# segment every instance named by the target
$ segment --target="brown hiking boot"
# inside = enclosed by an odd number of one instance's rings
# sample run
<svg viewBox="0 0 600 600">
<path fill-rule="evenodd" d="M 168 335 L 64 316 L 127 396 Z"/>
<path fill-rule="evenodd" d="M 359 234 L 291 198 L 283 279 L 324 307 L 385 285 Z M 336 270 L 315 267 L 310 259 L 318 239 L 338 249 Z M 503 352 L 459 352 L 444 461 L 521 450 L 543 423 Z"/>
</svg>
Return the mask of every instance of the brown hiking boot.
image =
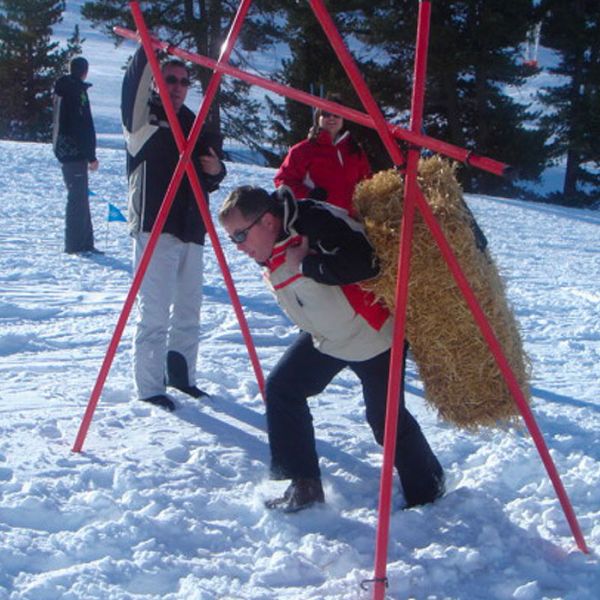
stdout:
<svg viewBox="0 0 600 600">
<path fill-rule="evenodd" d="M 324 503 L 324 495 L 322 485 L 320 479 L 295 479 L 285 491 L 282 497 L 276 498 L 265 502 L 266 508 L 273 509 L 277 509 L 287 513 L 297 512 L 310 507 L 317 503 Z"/>
</svg>

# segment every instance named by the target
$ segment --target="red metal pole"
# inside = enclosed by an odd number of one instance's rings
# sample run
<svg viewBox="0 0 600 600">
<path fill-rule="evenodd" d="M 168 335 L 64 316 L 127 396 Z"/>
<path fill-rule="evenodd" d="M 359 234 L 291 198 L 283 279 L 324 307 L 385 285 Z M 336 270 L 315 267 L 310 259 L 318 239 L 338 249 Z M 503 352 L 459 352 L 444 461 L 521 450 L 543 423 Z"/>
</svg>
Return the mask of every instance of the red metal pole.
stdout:
<svg viewBox="0 0 600 600">
<path fill-rule="evenodd" d="M 228 64 L 219 64 L 211 58 L 175 48 L 166 43 L 154 39 L 152 43 L 155 47 L 168 52 L 180 58 L 228 75 L 310 106 L 322 109 L 340 115 L 349 120 L 370 128 L 377 129 L 371 116 L 359 111 L 284 85 L 243 71 Z M 386 124 L 394 137 L 410 144 L 426 148 L 472 166 L 500 176 L 507 175 L 511 169 L 510 165 L 485 157 L 480 156 L 467 150 L 425 135 L 420 132 L 415 132 L 390 124 Z M 120 27 L 115 27 L 114 32 L 122 37 L 133 40 L 137 40 L 136 32 Z"/>
<path fill-rule="evenodd" d="M 401 227 L 395 305 L 393 343 L 391 352 L 384 440 L 384 450 L 379 502 L 379 515 L 377 532 L 373 599 L 378 600 L 385 598 L 387 558 L 393 477 L 399 410 L 406 313 L 413 227 L 419 150 L 413 147 L 409 150 L 406 177 L 404 207 Z M 372 116 L 379 132 L 389 134 L 386 124 L 339 34 L 320 0 L 311 0 L 311 5 L 364 105 Z M 430 8 L 429 1 L 421 4 L 419 14 L 419 22 L 410 127 L 412 133 L 421 131 L 423 107 Z M 383 140 L 395 163 L 399 164 L 398 156 L 399 150 L 395 143 L 391 144 L 382 136 Z"/>
<path fill-rule="evenodd" d="M 249 331 L 228 269 L 194 168 L 189 159 L 211 103 L 218 86 L 218 81 L 211 91 L 212 96 L 205 95 L 201 110 L 193 125 L 188 144 L 180 158 L 151 232 L 148 242 L 137 269 L 106 353 L 77 435 L 73 448 L 74 453 L 81 451 L 91 421 L 129 315 L 153 252 L 186 168 L 206 227 L 218 257 L 225 279 L 255 371 L 261 392 L 264 397 L 264 380 Z M 176 126 L 172 128 L 180 152 L 185 144 L 185 140 L 176 117 L 162 77 L 142 15 L 136 2 L 132 2 L 131 7 L 135 19 L 136 14 L 146 34 L 146 43 L 145 47 L 149 62 L 158 72 L 157 82 L 160 90 L 162 84 L 161 95 L 168 116 L 170 112 Z M 224 48 L 228 52 L 219 59 L 227 60 L 249 7 L 251 0 L 243 0 L 237 13 Z M 214 75 L 210 83 L 216 78 L 220 79 L 221 75 Z"/>
<path fill-rule="evenodd" d="M 385 596 L 385 589 L 390 526 L 393 476 L 397 430 L 400 381 L 404 348 L 406 309 L 408 298 L 408 284 L 410 273 L 410 261 L 415 209 L 415 196 L 418 190 L 417 178 L 420 148 L 410 146 L 408 153 L 405 181 L 403 215 L 400 236 L 400 252 L 398 262 L 398 275 L 396 284 L 394 334 L 390 367 L 387 404 L 390 414 L 386 414 L 385 445 L 389 445 L 384 460 L 381 479 L 378 526 L 377 530 L 373 600 L 383 600 Z M 422 129 L 431 7 L 430 1 L 421 1 L 419 6 L 418 23 L 411 106 L 410 130 L 417 133 Z"/>
<path fill-rule="evenodd" d="M 395 165 L 399 166 L 404 164 L 404 158 L 393 137 L 379 108 L 362 77 L 352 57 L 346 47 L 329 13 L 322 0 L 309 0 L 309 4 L 320 23 L 345 71 L 351 80 L 360 99 L 370 116 L 375 128 L 379 133 Z"/>
<path fill-rule="evenodd" d="M 585 553 L 589 553 L 587 546 L 571 504 L 537 423 L 499 342 L 478 302 L 474 293 L 439 225 L 421 190 L 417 188 L 417 205 L 457 283 L 481 332 L 489 347 L 516 403 L 531 435 L 553 485 L 579 549 Z"/>
<path fill-rule="evenodd" d="M 418 150 L 412 150 L 409 154 L 406 192 L 411 191 L 409 196 L 405 195 L 405 202 L 401 228 L 397 284 L 396 289 L 396 305 L 388 381 L 387 402 L 379 500 L 379 512 L 375 552 L 375 567 L 373 596 L 374 600 L 383 600 L 387 583 L 386 573 L 393 478 L 400 399 L 402 363 L 404 355 L 404 342 L 406 307 L 414 211 L 414 192 L 412 188 L 416 183 L 416 171 L 419 154 Z M 397 167 L 404 164 L 404 158 L 389 130 L 386 122 L 355 64 L 327 10 L 321 0 L 309 0 L 311 6 L 363 104 L 372 118 L 385 146 Z"/>
<path fill-rule="evenodd" d="M 126 298 L 94 386 L 75 441 L 72 450 L 74 452 L 80 452 L 84 442 L 102 391 L 134 302 L 146 271 L 159 236 L 162 231 L 183 174 L 183 170 L 178 178 L 173 177 L 168 187 L 160 209 L 151 231 L 149 239 L 133 278 L 132 283 Z"/>
<path fill-rule="evenodd" d="M 411 250 L 417 183 L 417 173 L 420 150 L 413 146 L 409 150 L 405 181 L 404 209 L 401 226 L 396 289 L 393 340 L 390 361 L 383 457 L 379 501 L 379 514 L 376 541 L 375 567 L 373 596 L 374 600 L 383 600 L 387 583 L 386 574 L 393 479 L 400 400 L 402 365 L 404 354 L 405 325 Z M 372 117 L 386 147 L 396 165 L 402 164 L 403 158 L 373 98 L 321 0 L 310 0 L 310 4 L 361 100 Z M 422 124 L 430 14 L 430 2 L 426 1 L 420 3 L 410 127 L 412 133 L 420 132 Z"/>
</svg>

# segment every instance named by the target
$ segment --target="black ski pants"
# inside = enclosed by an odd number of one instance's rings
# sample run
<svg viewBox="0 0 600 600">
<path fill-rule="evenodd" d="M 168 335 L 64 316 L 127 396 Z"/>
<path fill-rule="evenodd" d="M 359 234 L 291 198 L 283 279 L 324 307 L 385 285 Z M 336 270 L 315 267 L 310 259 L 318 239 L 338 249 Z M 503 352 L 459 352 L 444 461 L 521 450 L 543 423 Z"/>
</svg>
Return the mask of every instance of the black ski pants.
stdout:
<svg viewBox="0 0 600 600">
<path fill-rule="evenodd" d="M 266 407 L 268 432 L 271 455 L 271 474 L 274 479 L 320 478 L 320 472 L 315 444 L 315 433 L 307 399 L 320 393 L 343 368 L 348 367 L 359 377 L 362 385 L 367 420 L 378 444 L 383 445 L 390 355 L 390 350 L 366 361 L 351 362 L 331 357 L 315 349 L 310 334 L 302 332 L 284 354 L 266 380 Z M 412 505 L 427 503 L 435 499 L 443 489 L 443 470 L 425 438 L 419 425 L 404 405 L 402 383 L 395 461 L 407 504 Z"/>
<path fill-rule="evenodd" d="M 94 248 L 94 235 L 89 203 L 88 180 L 88 164 L 86 160 L 62 163 L 62 172 L 67 191 L 67 201 L 65 219 L 65 253 L 75 253 L 89 251 Z"/>
</svg>

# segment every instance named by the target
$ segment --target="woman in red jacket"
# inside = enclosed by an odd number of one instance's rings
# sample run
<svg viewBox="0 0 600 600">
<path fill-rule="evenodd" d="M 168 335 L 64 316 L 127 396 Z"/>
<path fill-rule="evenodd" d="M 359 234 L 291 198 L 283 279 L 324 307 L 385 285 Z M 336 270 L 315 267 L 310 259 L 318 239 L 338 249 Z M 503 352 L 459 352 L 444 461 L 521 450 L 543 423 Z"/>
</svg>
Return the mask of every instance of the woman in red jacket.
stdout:
<svg viewBox="0 0 600 600">
<path fill-rule="evenodd" d="M 318 200 L 325 201 L 343 208 L 353 215 L 352 196 L 356 184 L 362 180 L 371 176 L 372 172 L 365 152 L 344 127 L 344 121 L 341 116 L 317 109 L 314 116 L 314 123 L 309 132 L 308 138 L 292 147 L 274 177 L 275 186 L 287 185 L 298 199 L 309 197 Z"/>
</svg>

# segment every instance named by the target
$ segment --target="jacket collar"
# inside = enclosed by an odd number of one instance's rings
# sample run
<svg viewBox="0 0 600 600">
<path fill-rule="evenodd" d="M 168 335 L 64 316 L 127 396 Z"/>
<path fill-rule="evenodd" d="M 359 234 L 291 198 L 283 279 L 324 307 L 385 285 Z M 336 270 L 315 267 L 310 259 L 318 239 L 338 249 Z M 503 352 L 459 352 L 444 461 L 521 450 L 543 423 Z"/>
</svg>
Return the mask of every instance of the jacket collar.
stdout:
<svg viewBox="0 0 600 600">
<path fill-rule="evenodd" d="M 327 130 L 321 129 L 317 135 L 316 142 L 323 145 L 331 145 L 336 146 L 349 137 L 351 131 L 347 130 L 343 131 L 342 134 L 337 137 L 333 142 L 331 136 Z"/>
<path fill-rule="evenodd" d="M 71 74 L 70 73 L 69 78 L 76 84 L 83 87 L 86 90 L 92 86 L 92 84 L 88 82 L 81 79 L 81 78 Z"/>
<path fill-rule="evenodd" d="M 282 232 L 281 239 L 295 234 L 294 226 L 298 216 L 298 205 L 293 193 L 289 187 L 282 185 L 277 189 L 275 193 L 282 210 Z"/>
</svg>

